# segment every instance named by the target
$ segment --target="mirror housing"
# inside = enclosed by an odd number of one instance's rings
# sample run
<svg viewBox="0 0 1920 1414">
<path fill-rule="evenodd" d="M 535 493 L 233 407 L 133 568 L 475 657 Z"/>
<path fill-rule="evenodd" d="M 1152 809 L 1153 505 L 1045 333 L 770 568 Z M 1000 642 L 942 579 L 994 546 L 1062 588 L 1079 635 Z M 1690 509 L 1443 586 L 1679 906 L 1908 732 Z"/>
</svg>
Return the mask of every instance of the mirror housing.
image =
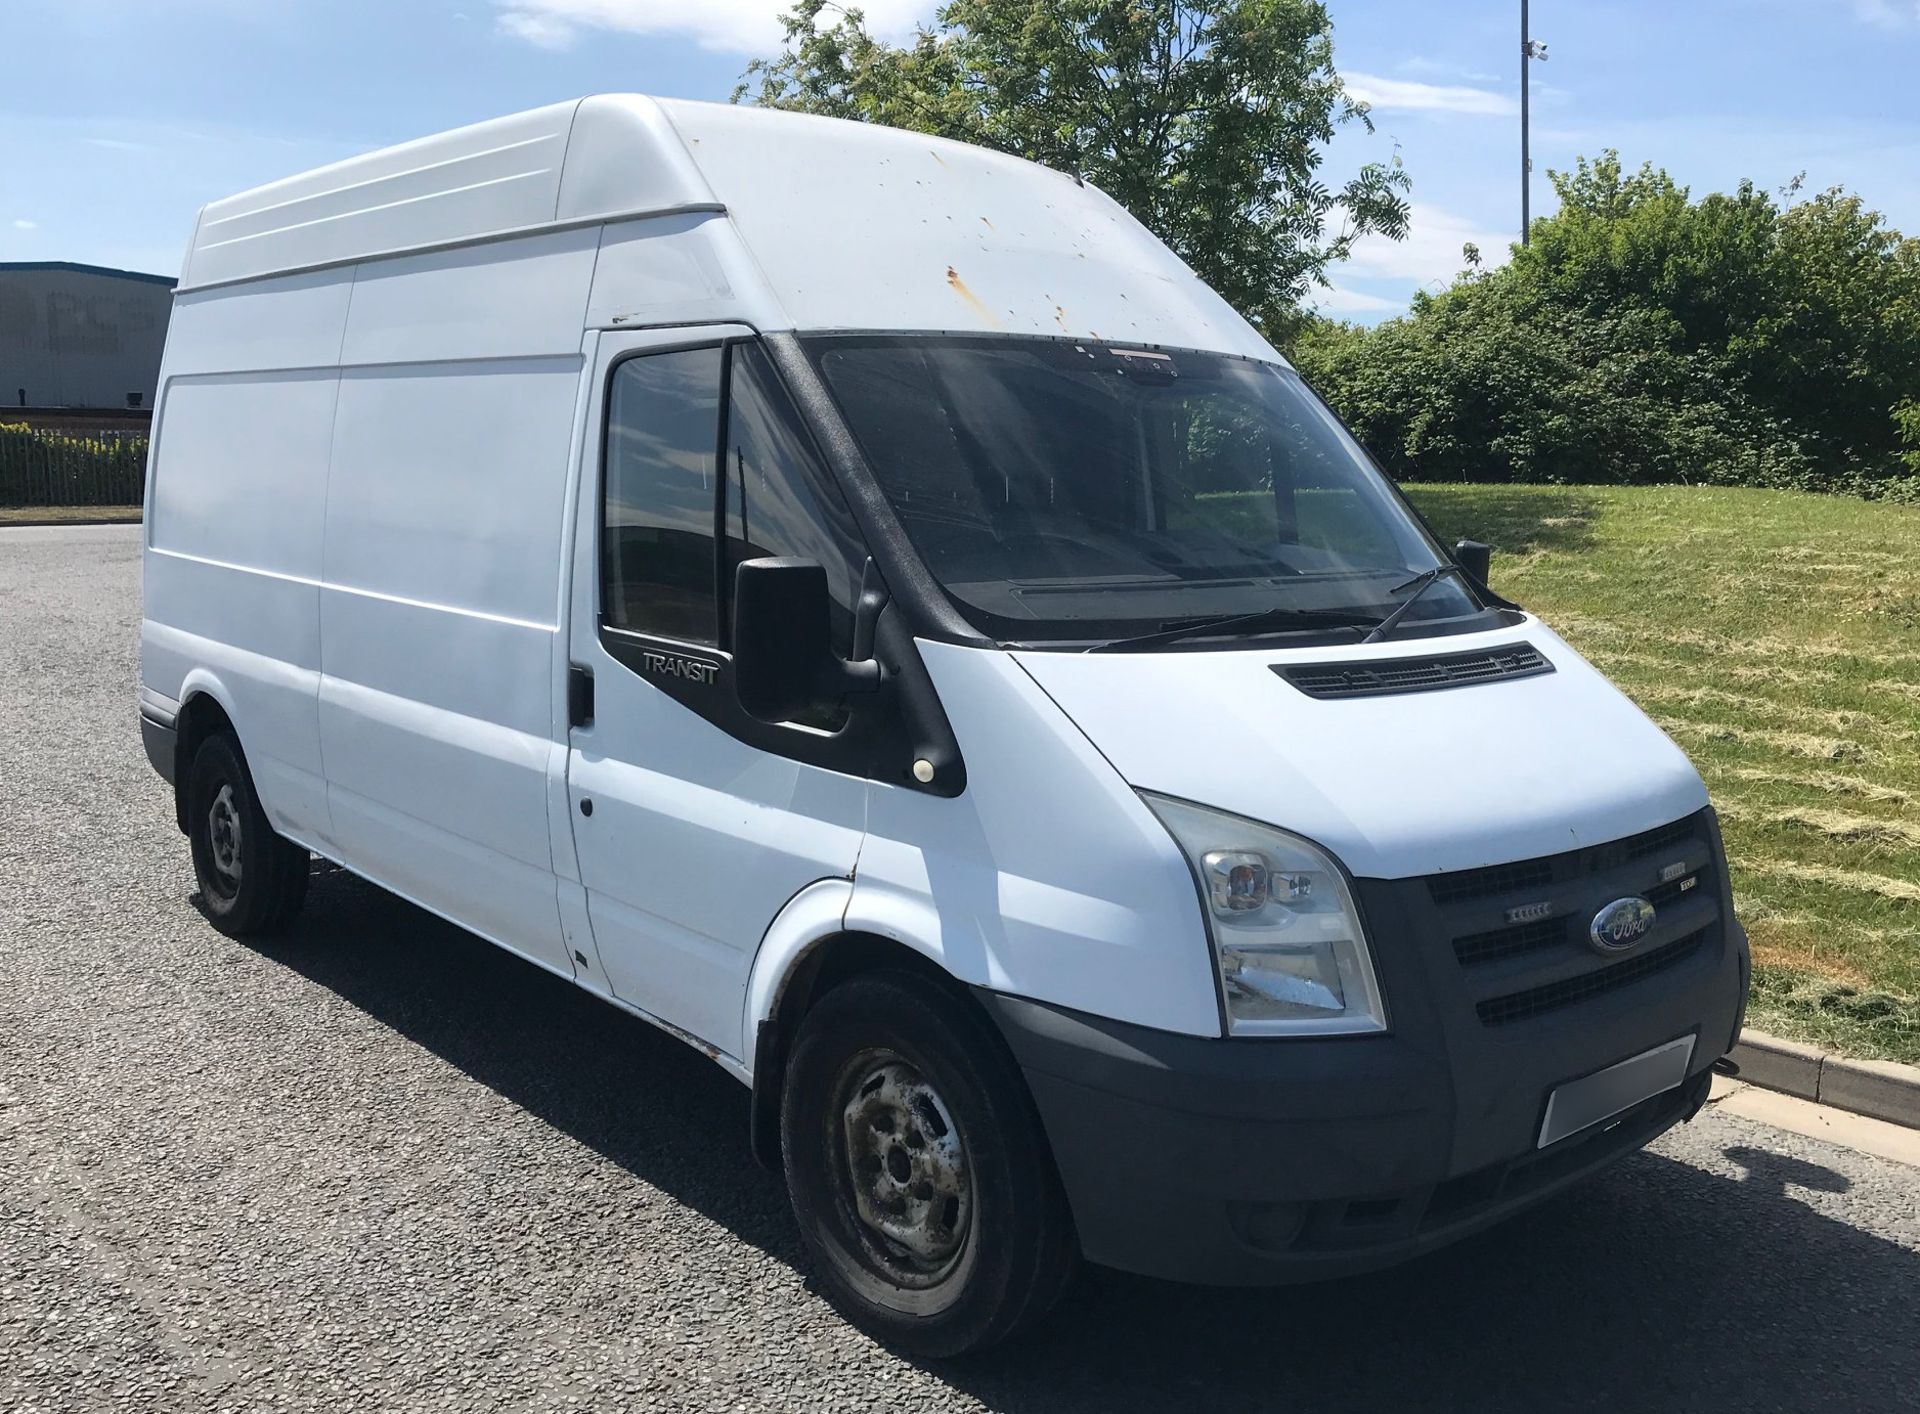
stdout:
<svg viewBox="0 0 1920 1414">
<path fill-rule="evenodd" d="M 835 655 L 831 643 L 831 605 L 825 569 L 813 560 L 767 557 L 742 562 L 735 571 L 732 632 L 733 678 L 742 709 L 761 722 L 780 723 L 798 720 L 814 709 L 832 710 L 850 693 L 874 690 L 880 683 L 880 666 L 875 660 L 849 664 Z"/>
<path fill-rule="evenodd" d="M 1477 584 L 1483 587 L 1487 585 L 1490 568 L 1491 547 L 1485 543 L 1463 538 L 1456 545 L 1453 552 L 1455 560 Z"/>
</svg>

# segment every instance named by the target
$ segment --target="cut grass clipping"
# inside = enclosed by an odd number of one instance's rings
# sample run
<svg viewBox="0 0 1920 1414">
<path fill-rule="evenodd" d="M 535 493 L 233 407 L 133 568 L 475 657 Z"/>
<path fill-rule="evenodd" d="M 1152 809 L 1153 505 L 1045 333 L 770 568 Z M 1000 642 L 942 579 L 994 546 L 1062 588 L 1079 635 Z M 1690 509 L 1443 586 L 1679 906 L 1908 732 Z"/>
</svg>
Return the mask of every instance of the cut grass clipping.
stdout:
<svg viewBox="0 0 1920 1414">
<path fill-rule="evenodd" d="M 1689 753 L 1708 784 L 1725 832 L 1738 911 L 1749 929 L 1757 967 L 1749 1020 L 1756 1027 L 1858 1056 L 1920 1062 L 1920 510 L 1846 498 L 1736 489 L 1415 485 L 1408 494 L 1448 540 L 1472 536 L 1495 546 L 1493 586 L 1541 616 L 1633 698 Z"/>
</svg>

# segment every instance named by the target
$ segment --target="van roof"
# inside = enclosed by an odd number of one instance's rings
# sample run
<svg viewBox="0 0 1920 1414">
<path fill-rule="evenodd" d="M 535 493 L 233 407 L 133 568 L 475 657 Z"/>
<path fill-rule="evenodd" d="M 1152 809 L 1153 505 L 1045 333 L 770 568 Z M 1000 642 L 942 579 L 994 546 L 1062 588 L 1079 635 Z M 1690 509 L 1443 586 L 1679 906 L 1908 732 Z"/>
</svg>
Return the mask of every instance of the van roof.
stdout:
<svg viewBox="0 0 1920 1414">
<path fill-rule="evenodd" d="M 1080 180 L 1005 154 L 897 129 L 752 107 L 656 99 L 631 94 L 596 96 L 531 110 L 366 154 L 213 202 L 200 213 L 179 286 L 180 292 L 573 226 L 663 218 L 730 220 L 767 286 L 744 303 L 766 324 L 801 329 L 908 329 L 1042 334 L 1205 348 L 1276 359 L 1266 342 L 1116 202 Z"/>
</svg>

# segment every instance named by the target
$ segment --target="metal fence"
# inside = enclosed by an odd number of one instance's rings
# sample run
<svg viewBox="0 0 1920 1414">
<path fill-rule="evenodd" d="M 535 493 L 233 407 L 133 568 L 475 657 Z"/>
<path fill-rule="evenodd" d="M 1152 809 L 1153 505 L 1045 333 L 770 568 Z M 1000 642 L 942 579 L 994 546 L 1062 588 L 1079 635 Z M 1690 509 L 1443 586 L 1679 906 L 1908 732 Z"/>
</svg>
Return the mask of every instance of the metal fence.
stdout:
<svg viewBox="0 0 1920 1414">
<path fill-rule="evenodd" d="M 0 422 L 0 507 L 109 506 L 137 506 L 142 503 L 148 440 L 144 434 L 73 435 Z"/>
</svg>

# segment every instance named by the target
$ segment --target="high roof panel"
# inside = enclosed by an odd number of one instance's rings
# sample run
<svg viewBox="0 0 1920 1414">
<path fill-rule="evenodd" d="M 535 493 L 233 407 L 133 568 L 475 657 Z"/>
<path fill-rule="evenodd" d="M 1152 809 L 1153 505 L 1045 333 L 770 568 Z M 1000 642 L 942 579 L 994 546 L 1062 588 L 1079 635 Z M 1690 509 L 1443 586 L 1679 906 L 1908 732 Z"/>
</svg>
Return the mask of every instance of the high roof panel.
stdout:
<svg viewBox="0 0 1920 1414">
<path fill-rule="evenodd" d="M 793 327 L 805 330 L 898 329 L 1058 336 L 1203 348 L 1263 358 L 1278 357 L 1250 326 L 1117 202 L 1075 178 L 1006 154 L 892 128 L 748 107 L 663 100 L 658 104 L 686 140 L 689 152 L 760 266 Z"/>
<path fill-rule="evenodd" d="M 764 328 L 929 330 L 1031 334 L 1206 348 L 1271 359 L 1273 351 L 1248 324 L 1116 202 L 1074 178 L 1004 154 L 894 129 L 750 107 L 604 95 L 539 109 L 376 152 L 216 202 L 202 212 L 181 288 L 188 289 L 566 225 L 679 212 L 725 212 L 761 287 L 735 290 L 741 312 Z"/>
<path fill-rule="evenodd" d="M 202 212 L 181 284 L 182 289 L 339 262 L 552 222 L 575 103 L 570 102 L 491 121 L 357 157 L 211 203 Z"/>
<path fill-rule="evenodd" d="M 652 100 L 637 96 L 610 96 L 571 101 L 451 131 L 350 159 L 212 203 L 202 211 L 181 285 L 185 289 L 442 246 L 614 215 L 640 214 L 714 203 L 679 140 Z"/>
</svg>

